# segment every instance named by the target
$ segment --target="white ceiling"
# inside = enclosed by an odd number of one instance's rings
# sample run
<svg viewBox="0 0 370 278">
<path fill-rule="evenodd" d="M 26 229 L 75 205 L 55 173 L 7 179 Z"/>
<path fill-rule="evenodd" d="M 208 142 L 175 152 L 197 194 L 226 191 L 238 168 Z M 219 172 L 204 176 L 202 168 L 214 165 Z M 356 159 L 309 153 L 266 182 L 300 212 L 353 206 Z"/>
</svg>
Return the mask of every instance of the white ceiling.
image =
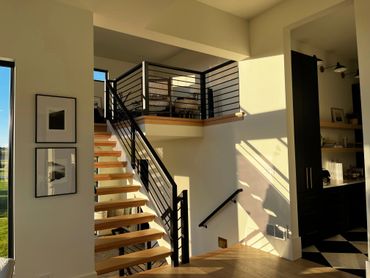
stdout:
<svg viewBox="0 0 370 278">
<path fill-rule="evenodd" d="M 292 32 L 292 36 L 295 40 L 336 55 L 351 60 L 357 60 L 357 49 L 356 34 L 354 12 L 353 5 L 348 5 L 337 9 L 331 13 L 299 27 Z"/>
<path fill-rule="evenodd" d="M 284 0 L 197 0 L 197 1 L 231 14 L 245 19 L 249 19 L 258 15 L 266 10 L 271 8 Z"/>
<path fill-rule="evenodd" d="M 94 51 L 95 56 L 105 57 L 133 63 L 137 63 L 146 60 L 154 62 L 160 62 L 178 53 L 182 49 L 172 46 L 141 38 L 110 30 L 97 27 L 94 27 Z"/>
<path fill-rule="evenodd" d="M 163 63 L 167 65 L 187 68 L 195 70 L 204 70 L 222 63 L 225 59 L 169 45 L 137 37 L 114 31 L 98 27 L 94 27 L 94 55 L 97 56 L 138 64 L 142 61 L 148 61 L 158 63 Z"/>
</svg>

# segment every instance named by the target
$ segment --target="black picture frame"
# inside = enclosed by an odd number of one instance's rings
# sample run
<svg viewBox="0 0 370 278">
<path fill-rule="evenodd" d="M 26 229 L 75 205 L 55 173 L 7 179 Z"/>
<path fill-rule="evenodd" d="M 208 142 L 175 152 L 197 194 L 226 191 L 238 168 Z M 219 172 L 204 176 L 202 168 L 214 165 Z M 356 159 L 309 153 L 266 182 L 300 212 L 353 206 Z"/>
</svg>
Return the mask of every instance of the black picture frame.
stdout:
<svg viewBox="0 0 370 278">
<path fill-rule="evenodd" d="M 54 196 L 76 194 L 77 192 L 77 147 L 39 147 L 35 149 L 35 198 L 38 198 Z"/>
<path fill-rule="evenodd" d="M 71 97 L 42 94 L 35 94 L 35 101 L 36 105 L 35 112 L 35 143 L 76 143 L 77 133 L 76 118 L 77 108 L 76 97 Z"/>
</svg>

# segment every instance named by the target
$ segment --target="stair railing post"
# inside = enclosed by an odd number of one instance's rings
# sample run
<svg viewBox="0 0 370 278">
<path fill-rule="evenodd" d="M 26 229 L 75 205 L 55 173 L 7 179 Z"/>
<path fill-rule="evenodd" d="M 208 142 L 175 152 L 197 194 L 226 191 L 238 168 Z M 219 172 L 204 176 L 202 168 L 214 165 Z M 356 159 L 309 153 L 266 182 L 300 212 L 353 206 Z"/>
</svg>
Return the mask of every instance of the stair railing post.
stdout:
<svg viewBox="0 0 370 278">
<path fill-rule="evenodd" d="M 200 85 L 201 109 L 201 119 L 205 119 L 207 118 L 206 99 L 206 77 L 204 73 L 201 73 L 200 76 Z"/>
<path fill-rule="evenodd" d="M 189 233 L 188 212 L 188 193 L 187 189 L 182 191 L 181 212 L 181 234 L 182 232 L 181 239 L 181 244 L 182 248 L 181 261 L 182 264 L 186 264 L 190 262 L 189 255 Z"/>
<path fill-rule="evenodd" d="M 131 165 L 134 170 L 136 167 L 136 141 L 135 128 L 132 124 L 131 127 Z"/>
<path fill-rule="evenodd" d="M 148 62 L 144 61 L 142 63 L 142 75 L 143 73 L 142 80 L 142 107 L 143 115 L 149 115 L 150 110 L 149 109 L 150 104 L 149 101 L 149 66 Z"/>
<path fill-rule="evenodd" d="M 207 91 L 208 107 L 208 118 L 213 118 L 214 116 L 214 107 L 213 90 L 210 88 L 208 88 Z"/>
<path fill-rule="evenodd" d="M 178 240 L 178 217 L 177 206 L 178 200 L 177 193 L 177 189 L 176 187 L 172 187 L 172 203 L 171 222 L 171 226 L 172 246 L 172 264 L 175 268 L 179 265 L 179 259 Z"/>
</svg>

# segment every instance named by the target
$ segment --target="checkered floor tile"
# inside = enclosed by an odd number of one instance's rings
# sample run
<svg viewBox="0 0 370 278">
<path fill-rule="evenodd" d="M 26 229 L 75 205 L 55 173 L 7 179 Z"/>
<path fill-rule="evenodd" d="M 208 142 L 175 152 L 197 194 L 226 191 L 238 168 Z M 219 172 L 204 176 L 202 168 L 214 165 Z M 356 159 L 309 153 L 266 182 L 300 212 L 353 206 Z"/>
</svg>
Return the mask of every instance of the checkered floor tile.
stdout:
<svg viewBox="0 0 370 278">
<path fill-rule="evenodd" d="M 302 258 L 312 261 L 325 266 L 330 266 L 339 270 L 361 277 L 366 277 L 365 267 L 365 263 L 367 260 L 367 229 L 359 228 L 324 240 L 316 244 L 303 249 L 302 252 Z"/>
</svg>

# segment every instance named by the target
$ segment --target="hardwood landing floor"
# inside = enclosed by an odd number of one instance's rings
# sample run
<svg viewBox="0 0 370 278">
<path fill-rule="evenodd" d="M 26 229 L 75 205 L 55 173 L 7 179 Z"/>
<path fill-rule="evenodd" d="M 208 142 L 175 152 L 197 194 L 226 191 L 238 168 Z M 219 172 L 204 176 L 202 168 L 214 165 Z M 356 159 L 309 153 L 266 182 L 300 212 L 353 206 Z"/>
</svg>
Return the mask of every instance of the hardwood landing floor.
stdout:
<svg viewBox="0 0 370 278">
<path fill-rule="evenodd" d="M 277 277 L 286 278 L 292 277 L 323 278 L 329 277 L 333 278 L 352 277 L 356 276 L 336 270 L 330 267 L 327 267 L 302 259 L 294 261 L 289 261 L 250 247 L 239 245 L 226 249 L 222 249 L 199 256 L 192 257 L 190 264 L 174 268 L 167 266 L 140 273 L 133 276 L 139 278 L 152 278 L 156 277 L 161 278 L 171 277 L 196 278 L 206 278 L 210 277 L 215 278 L 273 278 Z"/>
</svg>

